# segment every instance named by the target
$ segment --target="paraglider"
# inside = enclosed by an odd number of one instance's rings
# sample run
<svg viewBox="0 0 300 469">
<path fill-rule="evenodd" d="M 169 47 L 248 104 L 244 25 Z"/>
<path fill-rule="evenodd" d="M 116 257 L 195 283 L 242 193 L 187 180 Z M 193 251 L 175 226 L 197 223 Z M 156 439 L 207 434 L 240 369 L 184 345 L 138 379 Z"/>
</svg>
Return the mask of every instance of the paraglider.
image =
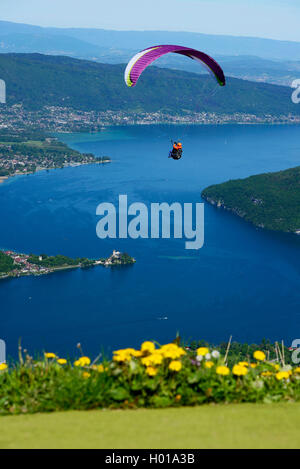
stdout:
<svg viewBox="0 0 300 469">
<path fill-rule="evenodd" d="M 169 153 L 169 158 L 174 158 L 172 159 L 179 160 L 182 156 L 182 146 L 181 142 L 174 142 L 172 150 Z"/>
<path fill-rule="evenodd" d="M 140 52 L 133 57 L 128 64 L 125 70 L 124 77 L 126 83 L 128 87 L 134 87 L 143 71 L 154 61 L 165 54 L 172 53 L 180 54 L 195 60 L 199 62 L 207 68 L 213 75 L 221 87 L 226 85 L 226 81 L 223 70 L 217 62 L 213 58 L 198 50 L 186 47 L 174 45 L 159 45 L 148 48 Z"/>
<path fill-rule="evenodd" d="M 125 70 L 124 76 L 125 82 L 128 87 L 132 87 L 136 86 L 138 79 L 146 68 L 153 62 L 160 57 L 166 54 L 171 53 L 179 54 L 200 62 L 214 77 L 220 86 L 225 86 L 226 82 L 225 76 L 223 71 L 219 64 L 210 56 L 198 50 L 186 47 L 175 45 L 158 45 L 145 49 L 134 56 L 129 62 Z M 175 142 L 172 149 L 169 153 L 169 157 L 178 160 L 182 157 L 182 144 L 179 142 Z"/>
</svg>

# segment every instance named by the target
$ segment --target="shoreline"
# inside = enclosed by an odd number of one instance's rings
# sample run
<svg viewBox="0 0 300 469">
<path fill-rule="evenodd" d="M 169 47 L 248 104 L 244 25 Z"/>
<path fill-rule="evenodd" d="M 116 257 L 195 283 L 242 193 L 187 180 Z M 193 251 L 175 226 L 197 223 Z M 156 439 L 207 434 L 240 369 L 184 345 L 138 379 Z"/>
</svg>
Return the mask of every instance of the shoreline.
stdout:
<svg viewBox="0 0 300 469">
<path fill-rule="evenodd" d="M 71 266 L 54 267 L 50 269 L 46 272 L 34 273 L 35 272 L 21 273 L 18 275 L 14 275 L 6 274 L 1 276 L 1 273 L 0 276 L 0 280 L 7 279 L 17 279 L 23 277 L 27 277 L 31 276 L 35 277 L 39 277 L 66 270 L 84 268 L 79 265 L 74 266 L 70 265 Z M 90 267 L 93 267 L 97 264 L 94 264 Z"/>
<path fill-rule="evenodd" d="M 90 130 L 86 129 L 82 130 L 78 129 L 71 130 L 53 129 L 48 129 L 45 131 L 56 135 L 65 134 L 99 134 L 105 131 L 105 130 L 117 127 L 129 127 L 156 126 L 191 126 L 226 126 L 230 125 L 261 126 L 300 126 L 300 120 L 298 121 L 291 121 L 271 122 L 267 121 L 259 122 L 232 121 L 224 122 L 188 122 L 182 121 L 178 122 L 170 121 L 146 122 L 114 123 L 104 124 L 103 127 L 105 128 L 100 128 L 97 130 Z"/>
<path fill-rule="evenodd" d="M 0 176 L 0 184 L 2 184 L 9 179 L 19 176 L 22 176 L 33 175 L 39 172 L 44 171 L 50 171 L 59 169 L 63 169 L 71 167 L 77 167 L 85 165 L 100 164 L 106 164 L 111 162 L 111 160 L 103 161 L 97 161 L 97 160 L 93 162 L 87 162 L 72 164 L 67 164 L 62 167 L 61 167 L 43 168 L 45 167 L 37 168 L 34 172 L 30 172 L 16 173 L 6 176 Z"/>
<path fill-rule="evenodd" d="M 285 234 L 289 235 L 293 235 L 300 236 L 300 230 L 290 231 L 281 230 L 277 229 L 273 229 L 266 227 L 262 224 L 257 224 L 251 220 L 245 218 L 245 214 L 240 212 L 239 210 L 240 209 L 227 207 L 224 203 L 219 200 L 216 200 L 211 197 L 206 196 L 202 195 L 202 198 L 213 207 L 226 211 L 238 217 L 244 221 L 245 222 L 250 224 L 254 228 L 272 232 Z"/>
<path fill-rule="evenodd" d="M 212 125 L 243 124 L 250 125 L 254 124 L 289 125 L 300 125 L 300 115 L 297 107 L 278 110 L 272 108 L 268 111 L 244 108 L 239 110 L 233 108 L 230 112 L 226 109 L 212 110 L 199 110 L 183 109 L 174 111 L 159 109 L 155 111 L 138 110 L 89 110 L 78 109 L 74 107 L 69 107 L 45 105 L 38 109 L 24 108 L 21 103 L 19 108 L 7 107 L 0 121 L 0 125 L 8 131 L 17 128 L 25 130 L 34 124 L 35 130 L 54 133 L 85 132 L 100 132 L 110 126 L 151 125 Z"/>
<path fill-rule="evenodd" d="M 133 257 L 115 250 L 113 252 L 108 258 L 91 259 L 83 258 L 81 263 L 75 265 L 69 264 L 64 264 L 60 266 L 49 266 L 28 261 L 30 257 L 28 254 L 20 253 L 13 251 L 6 251 L 0 250 L 4 254 L 14 260 L 14 264 L 16 268 L 8 272 L 1 274 L 0 272 L 0 280 L 11 278 L 12 279 L 29 276 L 35 276 L 37 277 L 61 271 L 73 269 L 86 269 L 97 266 L 112 267 L 116 266 L 133 265 L 136 261 Z M 42 261 L 42 256 L 39 256 L 39 261 Z M 75 259 L 69 258 L 70 262 Z M 56 256 L 45 256 L 48 257 L 58 257 Z M 24 269 L 19 271 L 18 269 Z"/>
</svg>

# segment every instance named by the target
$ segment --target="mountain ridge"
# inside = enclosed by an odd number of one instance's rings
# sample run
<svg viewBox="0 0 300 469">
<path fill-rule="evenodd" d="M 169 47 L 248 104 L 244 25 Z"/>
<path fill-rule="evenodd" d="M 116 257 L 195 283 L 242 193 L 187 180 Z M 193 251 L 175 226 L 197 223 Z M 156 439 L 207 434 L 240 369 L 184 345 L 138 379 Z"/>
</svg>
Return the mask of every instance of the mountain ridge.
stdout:
<svg viewBox="0 0 300 469">
<path fill-rule="evenodd" d="M 254 81 L 278 84 L 289 85 L 300 76 L 300 42 L 240 36 L 218 35 L 177 31 L 126 31 L 89 28 L 66 28 L 44 27 L 19 23 L 0 21 L 0 53 L 38 53 L 56 55 L 64 55 L 77 58 L 113 64 L 128 62 L 136 52 L 147 47 L 152 44 L 173 43 L 184 44 L 204 51 L 218 60 L 224 69 L 226 75 Z M 156 66 L 182 70 L 202 74 L 207 72 L 192 61 L 187 60 L 175 54 L 167 54 L 156 61 Z"/>
<path fill-rule="evenodd" d="M 226 88 L 219 87 L 212 77 L 182 71 L 151 67 L 143 73 L 136 88 L 126 88 L 123 77 L 125 65 L 111 65 L 67 57 L 36 54 L 0 54 L 0 77 L 6 81 L 7 89 L 7 105 L 21 104 L 30 109 L 39 109 L 44 106 L 61 106 L 78 109 L 101 111 L 114 110 L 154 112 L 160 110 L 165 110 L 180 113 L 185 111 L 227 113 L 247 113 L 259 115 L 271 114 L 278 115 L 290 113 L 299 117 L 300 107 L 291 102 L 291 89 L 281 86 L 229 78 Z"/>
<path fill-rule="evenodd" d="M 201 45 L 197 41 L 201 40 L 204 47 L 210 53 L 225 55 L 255 55 L 260 57 L 281 59 L 300 60 L 300 42 L 247 36 L 236 36 L 217 34 L 207 34 L 194 32 L 151 30 L 134 31 L 118 30 L 111 30 L 99 28 L 67 28 L 45 27 L 5 21 L 0 21 L 0 34 L 7 34 L 10 32 L 34 32 L 56 34 L 74 37 L 102 47 L 120 47 L 122 43 L 122 48 L 136 50 L 140 48 L 147 47 L 152 43 L 164 43 L 165 39 L 169 38 L 171 43 L 176 43 L 176 38 L 190 41 L 190 47 L 200 47 Z M 235 46 L 235 51 L 231 50 Z"/>
</svg>

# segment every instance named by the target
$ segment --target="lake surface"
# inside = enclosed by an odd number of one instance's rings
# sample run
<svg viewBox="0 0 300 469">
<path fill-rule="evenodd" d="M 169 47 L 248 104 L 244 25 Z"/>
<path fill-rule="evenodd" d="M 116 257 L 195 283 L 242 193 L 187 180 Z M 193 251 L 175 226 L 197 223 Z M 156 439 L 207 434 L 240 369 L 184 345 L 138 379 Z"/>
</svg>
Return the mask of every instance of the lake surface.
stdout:
<svg viewBox="0 0 300 469">
<path fill-rule="evenodd" d="M 186 339 L 204 339 L 215 342 L 226 341 L 232 333 L 234 341 L 259 341 L 264 337 L 288 342 L 300 336 L 300 237 L 259 230 L 231 214 L 205 203 L 205 245 L 199 251 L 185 250 L 183 239 L 115 239 L 100 240 L 96 235 L 96 206 L 103 201 L 117 204 L 119 194 L 128 194 L 128 203 L 143 202 L 148 206 L 152 202 L 201 202 L 201 190 L 211 184 L 269 171 L 275 171 L 299 165 L 300 153 L 300 126 L 223 126 L 151 126 L 112 128 L 97 134 L 64 134 L 59 137 L 72 147 L 83 152 L 92 152 L 98 156 L 109 155 L 112 159 L 112 164 L 83 166 L 12 178 L 0 186 L 0 247 L 19 251 L 95 258 L 110 255 L 115 248 L 129 253 L 137 259 L 136 265 L 110 269 L 102 267 L 56 273 L 48 276 L 5 280 L 0 282 L 1 338 L 6 340 L 9 355 L 16 355 L 18 338 L 29 351 L 44 350 L 56 352 L 62 356 L 76 353 L 76 343 L 81 342 L 85 353 L 93 356 L 103 349 L 107 352 L 119 347 L 137 346 L 145 339 L 155 339 L 161 343 L 174 339 L 177 331 Z M 167 158 L 171 139 L 183 139 L 184 155 L 178 162 Z"/>
</svg>

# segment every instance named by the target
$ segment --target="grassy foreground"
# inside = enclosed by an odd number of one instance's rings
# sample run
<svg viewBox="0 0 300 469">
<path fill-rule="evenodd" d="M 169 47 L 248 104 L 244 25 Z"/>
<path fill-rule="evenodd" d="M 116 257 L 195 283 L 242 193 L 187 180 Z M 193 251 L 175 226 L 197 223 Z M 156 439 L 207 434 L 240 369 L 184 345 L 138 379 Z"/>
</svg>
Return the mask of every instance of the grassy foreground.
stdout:
<svg viewBox="0 0 300 469">
<path fill-rule="evenodd" d="M 20 350 L 19 362 L 10 364 L 4 363 L 0 364 L 0 415 L 79 410 L 110 409 L 164 408 L 216 403 L 261 403 L 300 402 L 300 366 L 286 365 L 283 352 L 280 356 L 280 362 L 269 361 L 265 352 L 257 350 L 253 353 L 253 361 L 240 361 L 229 368 L 226 360 L 217 349 L 210 351 L 208 347 L 200 347 L 196 350 L 184 348 L 173 342 L 157 347 L 154 342 L 144 341 L 140 350 L 129 348 L 114 351 L 112 360 L 104 360 L 98 365 L 86 356 L 82 356 L 72 364 L 70 360 L 59 358 L 54 352 L 46 352 L 43 359 L 35 360 L 26 353 L 25 361 Z"/>
<path fill-rule="evenodd" d="M 73 411 L 58 413 L 0 417 L 1 430 L 0 437 L 0 448 L 27 448 L 31 449 L 46 448 L 78 448 L 131 449 L 160 449 L 243 448 L 270 448 L 274 449 L 285 448 L 289 449 L 300 448 L 300 404 L 296 403 L 287 404 L 248 404 L 214 405 L 194 407 L 158 409 L 118 410 Z"/>
</svg>

